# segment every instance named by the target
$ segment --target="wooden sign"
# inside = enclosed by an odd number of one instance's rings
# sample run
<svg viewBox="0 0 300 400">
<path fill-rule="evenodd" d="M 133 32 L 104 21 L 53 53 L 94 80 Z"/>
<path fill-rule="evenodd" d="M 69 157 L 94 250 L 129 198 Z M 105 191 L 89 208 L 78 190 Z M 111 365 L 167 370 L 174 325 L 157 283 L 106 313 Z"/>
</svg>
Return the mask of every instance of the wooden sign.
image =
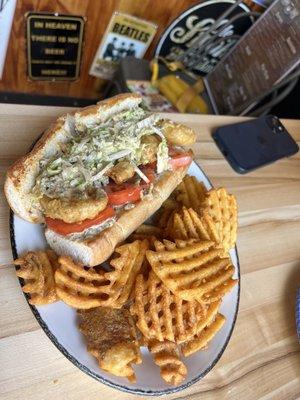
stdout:
<svg viewBox="0 0 300 400">
<path fill-rule="evenodd" d="M 84 18 L 79 16 L 71 16 L 43 13 L 29 13 L 26 15 L 27 21 L 27 51 L 28 77 L 33 80 L 75 80 L 79 77 L 81 60 L 84 25 Z"/>
<path fill-rule="evenodd" d="M 300 63 L 300 0 L 275 0 L 258 20 L 246 33 L 232 50 L 221 61 L 210 74 L 205 77 L 205 83 L 216 114 L 232 114 L 237 115 L 259 99 L 265 92 L 282 79 Z"/>
</svg>

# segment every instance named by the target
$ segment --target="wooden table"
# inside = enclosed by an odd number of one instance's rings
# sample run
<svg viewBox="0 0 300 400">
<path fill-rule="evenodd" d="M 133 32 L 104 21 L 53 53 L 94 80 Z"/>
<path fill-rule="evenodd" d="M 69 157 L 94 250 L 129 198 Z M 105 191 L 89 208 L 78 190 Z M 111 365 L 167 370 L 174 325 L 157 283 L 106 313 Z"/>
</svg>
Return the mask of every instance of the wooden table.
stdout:
<svg viewBox="0 0 300 400">
<path fill-rule="evenodd" d="M 165 397 L 182 400 L 239 399 L 245 400 L 272 399 L 300 399 L 300 347 L 296 337 L 294 313 L 296 288 L 300 285 L 300 154 L 244 176 L 238 175 L 229 167 L 212 141 L 210 134 L 212 128 L 241 120 L 233 117 L 173 115 L 173 119 L 191 125 L 199 134 L 194 150 L 198 161 L 216 186 L 224 186 L 237 197 L 239 208 L 239 224 L 238 247 L 242 273 L 240 309 L 232 339 L 217 366 L 202 380 L 183 392 Z M 15 275 L 10 248 L 8 223 L 9 211 L 2 192 L 0 207 L 0 317 L 0 399 L 42 400 L 110 399 L 117 400 L 133 399 L 132 395 L 113 390 L 92 379 L 79 370 L 63 356 L 45 335 L 29 309 Z M 71 109 L 49 107 L 6 105 L 0 105 L 0 155 L 1 189 L 7 167 L 16 159 L 26 152 L 31 144 L 55 117 Z M 296 140 L 300 141 L 300 121 L 285 120 L 284 124 Z"/>
</svg>

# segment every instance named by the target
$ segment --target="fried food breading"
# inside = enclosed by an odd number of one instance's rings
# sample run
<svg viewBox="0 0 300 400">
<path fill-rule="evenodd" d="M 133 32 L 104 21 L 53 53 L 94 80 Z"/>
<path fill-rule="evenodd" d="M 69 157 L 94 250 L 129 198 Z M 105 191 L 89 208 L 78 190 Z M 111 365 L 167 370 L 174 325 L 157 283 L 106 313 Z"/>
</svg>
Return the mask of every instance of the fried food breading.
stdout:
<svg viewBox="0 0 300 400">
<path fill-rule="evenodd" d="M 170 218 L 167 225 L 166 231 L 166 236 L 172 239 L 188 239 L 211 240 L 217 243 L 219 242 L 219 237 L 217 229 L 215 224 L 211 216 L 207 212 L 200 217 L 191 207 L 187 209 L 184 205 L 179 211 L 173 213 Z"/>
<path fill-rule="evenodd" d="M 59 260 L 60 265 L 55 274 L 56 289 L 58 297 L 71 307 L 82 309 L 87 309 L 95 307 L 110 305 L 112 296 L 111 288 L 112 282 L 106 278 L 104 270 L 99 270 L 95 268 L 85 268 L 82 264 L 78 264 L 72 261 L 72 259 L 68 257 L 60 257 Z M 114 280 L 117 280 L 118 270 L 117 273 Z"/>
<path fill-rule="evenodd" d="M 175 295 L 167 288 L 153 271 L 150 272 L 147 280 L 141 274 L 136 277 L 134 302 L 130 308 L 130 312 L 136 319 L 136 325 L 147 339 L 156 339 L 160 341 L 168 340 L 178 343 L 184 342 L 193 336 L 196 332 L 197 324 L 206 312 L 206 307 L 197 301 L 186 301 Z"/>
<path fill-rule="evenodd" d="M 190 128 L 181 124 L 175 123 L 174 122 L 169 120 L 165 120 L 163 124 L 163 132 L 168 142 L 173 145 L 180 146 L 189 146 L 194 144 L 196 140 L 196 133 Z"/>
<path fill-rule="evenodd" d="M 166 340 L 162 342 L 154 339 L 149 341 L 148 348 L 154 358 L 154 362 L 160 367 L 160 372 L 161 376 L 168 384 L 175 385 L 179 385 L 185 378 L 187 374 L 187 369 L 186 367 L 180 358 L 178 348 L 176 344 L 172 342 Z"/>
<path fill-rule="evenodd" d="M 16 270 L 16 275 L 24 280 L 24 284 L 22 287 L 23 292 L 29 294 L 29 303 L 33 305 L 44 305 L 58 301 L 55 288 L 54 273 L 57 263 L 57 255 L 51 250 L 46 251 L 39 251 L 33 252 L 31 251 L 27 253 L 22 257 L 15 260 L 14 265 L 21 267 Z"/>
<path fill-rule="evenodd" d="M 147 240 L 149 243 L 149 248 L 154 248 L 153 244 L 157 239 L 156 237 L 152 235 L 148 235 L 143 233 L 139 233 L 133 232 L 126 240 L 127 243 L 130 243 L 137 240 Z"/>
<path fill-rule="evenodd" d="M 135 382 L 136 380 L 132 364 L 137 364 L 142 363 L 139 346 L 137 340 L 136 331 L 133 320 L 127 308 L 117 309 L 98 307 L 88 310 L 78 310 L 78 314 L 80 319 L 79 328 L 85 337 L 87 344 L 87 349 L 93 356 L 97 358 L 100 368 L 117 376 L 127 377 L 130 382 Z"/>
<path fill-rule="evenodd" d="M 157 216 L 157 223 L 159 227 L 164 229 L 165 228 L 167 227 L 168 222 L 173 214 L 174 214 L 175 210 L 170 208 L 165 208 L 160 211 Z"/>
<path fill-rule="evenodd" d="M 74 263 L 69 257 L 59 257 L 60 266 L 55 273 L 56 290 L 59 298 L 72 307 L 80 309 L 87 309 L 102 306 L 109 306 L 115 308 L 120 308 L 129 298 L 136 276 L 139 272 L 143 262 L 148 245 L 148 241 L 135 241 L 135 242 L 119 246 L 114 251 L 120 255 L 111 259 L 110 264 L 114 269 L 108 272 L 102 269 L 92 268 L 85 268 L 83 265 Z"/>
<path fill-rule="evenodd" d="M 186 175 L 176 189 L 176 200 L 184 205 L 184 206 L 193 208 L 197 213 L 202 206 L 207 190 L 202 182 L 200 182 L 193 176 Z"/>
<path fill-rule="evenodd" d="M 237 283 L 236 279 L 229 278 L 231 279 L 228 279 L 224 282 L 213 289 L 205 293 L 201 300 L 201 301 L 205 303 L 209 303 L 214 302 L 220 299 L 230 292 Z"/>
<path fill-rule="evenodd" d="M 174 210 L 178 208 L 181 204 L 174 198 L 173 197 L 169 197 L 169 198 L 165 200 L 161 207 L 164 209 L 170 209 Z M 173 196 L 172 194 L 171 196 Z"/>
<path fill-rule="evenodd" d="M 139 226 L 135 231 L 136 234 L 141 234 L 146 236 L 150 235 L 149 236 L 161 237 L 163 233 L 162 229 L 153 225 L 143 224 Z"/>
<path fill-rule="evenodd" d="M 232 282 L 232 277 L 234 272 L 234 268 L 229 258 L 221 258 L 222 249 L 218 248 L 214 242 L 210 241 L 197 241 L 193 239 L 187 240 L 176 240 L 173 242 L 166 240 L 155 243 L 156 251 L 147 250 L 146 256 L 153 270 L 163 282 L 173 293 L 186 300 L 196 299 L 202 302 L 210 302 L 213 297 L 214 301 L 218 296 L 222 297 L 227 292 L 227 288 L 231 288 L 237 281 Z"/>
<path fill-rule="evenodd" d="M 182 344 L 181 349 L 184 356 L 186 357 L 206 347 L 216 334 L 222 327 L 225 322 L 225 318 L 222 314 L 218 313 L 218 310 L 220 305 L 220 301 L 217 301 L 210 304 L 205 317 L 201 322 L 198 327 L 198 331 L 196 335 L 190 340 Z"/>
<path fill-rule="evenodd" d="M 126 240 L 126 242 L 131 242 L 137 240 L 147 240 L 149 244 L 149 249 L 154 249 L 154 242 L 158 239 L 162 237 L 162 229 L 156 226 L 152 225 L 143 224 L 137 228 Z"/>
<path fill-rule="evenodd" d="M 126 240 L 127 243 L 131 243 L 137 240 L 142 241 L 146 240 L 147 241 L 149 246 L 148 249 L 154 249 L 154 242 L 158 240 L 155 236 L 151 235 L 151 236 L 146 234 L 138 233 L 133 232 Z M 146 258 L 145 257 L 145 261 L 148 265 L 149 264 Z"/>
<path fill-rule="evenodd" d="M 203 206 L 204 212 L 207 212 L 212 218 L 217 228 L 219 233 L 220 241 L 224 249 L 224 256 L 228 251 L 228 250 L 234 247 L 236 241 L 237 233 L 237 204 L 236 200 L 234 196 L 229 194 L 225 188 L 218 189 L 211 189 L 206 195 L 205 201 L 203 202 Z"/>
<path fill-rule="evenodd" d="M 142 148 L 143 148 L 142 153 L 142 164 L 146 164 L 151 163 L 156 161 L 157 155 L 158 147 L 160 143 L 160 139 L 157 135 L 153 134 L 149 135 L 146 135 L 142 136 L 141 140 Z"/>
<path fill-rule="evenodd" d="M 120 184 L 126 181 L 134 176 L 135 172 L 133 165 L 128 161 L 124 160 L 119 162 L 108 171 L 107 175 L 111 178 L 118 184 Z"/>
<path fill-rule="evenodd" d="M 44 195 L 40 200 L 41 205 L 46 216 L 54 219 L 58 219 L 62 220 L 67 223 L 73 223 L 82 221 L 86 219 L 91 219 L 95 217 L 102 211 L 106 208 L 108 201 L 107 197 L 104 192 L 102 197 L 96 198 L 91 198 L 79 200 L 72 199 L 72 200 L 56 198 L 50 198 Z"/>
<path fill-rule="evenodd" d="M 118 271 L 120 276 L 117 282 L 118 283 L 113 290 L 117 293 L 119 293 L 115 299 L 112 304 L 113 307 L 122 307 L 126 302 L 128 300 L 133 289 L 136 277 L 141 271 L 145 261 L 146 261 L 146 252 L 149 248 L 149 244 L 148 240 L 144 240 L 140 241 L 138 240 L 132 243 L 121 245 L 116 248 L 115 252 L 121 256 L 114 258 L 110 261 L 110 265 L 114 267 Z"/>
<path fill-rule="evenodd" d="M 156 225 L 162 229 L 166 228 L 168 220 L 169 220 L 174 211 L 180 208 L 181 204 L 177 202 L 175 198 L 171 195 L 162 205 L 160 209 L 154 214 L 154 221 Z"/>
<path fill-rule="evenodd" d="M 58 257 L 58 256 L 55 252 L 55 251 L 51 249 L 49 249 L 45 250 L 46 253 L 50 263 L 52 267 L 53 273 L 54 274 L 54 273 L 59 266 Z M 54 279 L 54 275 L 53 276 Z"/>
</svg>

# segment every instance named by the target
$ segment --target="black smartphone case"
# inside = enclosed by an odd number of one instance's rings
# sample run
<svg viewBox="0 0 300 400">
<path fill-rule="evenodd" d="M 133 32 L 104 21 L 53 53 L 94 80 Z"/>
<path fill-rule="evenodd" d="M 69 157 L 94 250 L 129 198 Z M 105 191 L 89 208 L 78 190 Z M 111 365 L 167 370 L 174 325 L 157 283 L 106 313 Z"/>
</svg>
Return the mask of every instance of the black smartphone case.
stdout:
<svg viewBox="0 0 300 400">
<path fill-rule="evenodd" d="M 281 123 L 277 117 L 269 115 L 256 119 L 240 123 L 225 126 L 217 129 L 212 135 L 217 145 L 233 169 L 239 173 L 243 174 L 273 162 L 282 158 L 290 156 L 298 152 L 299 147 Z"/>
</svg>

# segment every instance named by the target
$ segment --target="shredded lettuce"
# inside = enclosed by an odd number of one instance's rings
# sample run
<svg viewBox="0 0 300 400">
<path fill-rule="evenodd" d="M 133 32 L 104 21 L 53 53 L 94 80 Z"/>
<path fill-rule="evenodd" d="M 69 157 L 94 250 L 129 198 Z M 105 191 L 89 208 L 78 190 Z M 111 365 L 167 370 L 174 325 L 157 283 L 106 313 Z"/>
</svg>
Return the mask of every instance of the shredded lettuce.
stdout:
<svg viewBox="0 0 300 400">
<path fill-rule="evenodd" d="M 115 115 L 98 125 L 86 127 L 84 131 L 76 132 L 75 130 L 71 139 L 61 147 L 59 152 L 53 158 L 41 160 L 40 165 L 41 172 L 37 178 L 35 192 L 52 197 L 85 197 L 86 193 L 100 188 L 108 183 L 108 177 L 101 172 L 111 168 L 118 159 L 128 159 L 134 166 L 142 164 L 143 150 L 141 139 L 144 135 L 157 134 L 158 127 L 153 128 L 158 118 L 139 107 L 134 109 L 124 111 Z M 159 134 L 161 141 L 159 145 L 157 157 L 157 169 L 159 173 L 168 168 L 168 149 L 166 141 L 163 135 Z"/>
<path fill-rule="evenodd" d="M 158 174 L 168 169 L 169 160 L 168 147 L 166 139 L 163 139 L 159 145 L 158 147 L 157 158 L 157 172 Z"/>
</svg>

